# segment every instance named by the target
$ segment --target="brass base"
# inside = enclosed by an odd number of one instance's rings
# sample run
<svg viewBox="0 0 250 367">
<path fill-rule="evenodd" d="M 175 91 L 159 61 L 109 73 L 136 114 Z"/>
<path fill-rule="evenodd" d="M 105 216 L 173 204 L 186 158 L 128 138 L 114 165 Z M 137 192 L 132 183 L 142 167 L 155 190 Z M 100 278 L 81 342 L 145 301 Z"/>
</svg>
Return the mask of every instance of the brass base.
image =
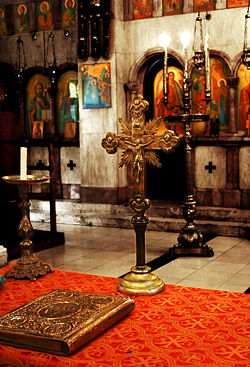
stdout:
<svg viewBox="0 0 250 367">
<path fill-rule="evenodd" d="M 198 256 L 211 257 L 215 254 L 214 253 L 212 248 L 207 246 L 208 245 L 203 245 L 199 247 L 182 247 L 178 245 L 174 245 L 173 247 L 169 249 L 169 253 L 171 257 L 186 256 Z"/>
<path fill-rule="evenodd" d="M 172 257 L 181 256 L 196 256 L 213 257 L 214 253 L 212 248 L 203 243 L 203 237 L 201 233 L 197 230 L 193 224 L 190 224 L 183 228 L 180 233 L 177 239 L 179 243 L 175 245 L 169 249 L 169 253 Z"/>
<path fill-rule="evenodd" d="M 151 268 L 147 266 L 141 268 L 136 266 L 131 268 L 131 272 L 126 275 L 122 278 L 118 284 L 118 291 L 124 294 L 129 295 L 154 295 L 160 293 L 164 290 L 165 286 L 164 282 L 155 274 L 151 273 Z"/>
<path fill-rule="evenodd" d="M 11 269 L 6 272 L 5 277 L 7 278 L 12 277 L 16 279 L 22 279 L 27 278 L 31 280 L 31 281 L 35 281 L 37 277 L 45 275 L 45 274 L 53 272 L 54 270 L 52 266 L 48 264 L 41 262 L 33 253 L 32 255 L 23 257 L 20 258 L 17 262 Z"/>
</svg>

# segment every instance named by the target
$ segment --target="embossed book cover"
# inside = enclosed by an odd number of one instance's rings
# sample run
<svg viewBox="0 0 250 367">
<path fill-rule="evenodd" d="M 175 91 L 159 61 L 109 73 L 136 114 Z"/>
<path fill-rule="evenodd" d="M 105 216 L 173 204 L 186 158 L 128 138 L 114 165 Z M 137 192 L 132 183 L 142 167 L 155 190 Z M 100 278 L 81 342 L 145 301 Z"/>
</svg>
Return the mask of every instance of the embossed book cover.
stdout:
<svg viewBox="0 0 250 367">
<path fill-rule="evenodd" d="M 99 295 L 66 290 L 54 290 L 12 311 L 5 314 L 0 317 L 0 343 L 10 345 L 16 347 L 22 347 L 62 355 L 68 355 L 82 346 L 117 322 L 133 310 L 135 305 L 133 299 L 116 296 Z"/>
</svg>

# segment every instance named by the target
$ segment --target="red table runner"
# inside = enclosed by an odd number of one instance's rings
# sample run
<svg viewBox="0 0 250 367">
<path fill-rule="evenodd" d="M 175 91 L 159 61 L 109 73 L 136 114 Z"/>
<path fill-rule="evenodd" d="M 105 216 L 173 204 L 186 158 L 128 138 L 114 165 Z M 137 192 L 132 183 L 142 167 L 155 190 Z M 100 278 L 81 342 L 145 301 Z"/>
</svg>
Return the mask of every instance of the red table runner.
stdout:
<svg viewBox="0 0 250 367">
<path fill-rule="evenodd" d="M 207 367 L 249 367 L 250 356 L 249 351 L 250 332 L 249 327 L 249 304 L 250 298 L 248 294 L 167 285 L 164 292 L 154 296 L 146 296 L 132 297 L 135 301 L 135 310 L 127 317 L 92 341 L 70 357 L 66 357 L 0 345 L 0 366 L 27 367 L 63 366 L 68 367 L 164 367 L 170 366 Z M 8 279 L 0 291 L 0 315 L 9 311 L 55 289 L 65 289 L 91 293 L 114 295 L 121 295 L 116 289 L 119 279 L 85 274 L 74 273 L 57 270 L 34 281 Z M 0 273 L 4 274 L 7 268 L 1 268 Z"/>
</svg>

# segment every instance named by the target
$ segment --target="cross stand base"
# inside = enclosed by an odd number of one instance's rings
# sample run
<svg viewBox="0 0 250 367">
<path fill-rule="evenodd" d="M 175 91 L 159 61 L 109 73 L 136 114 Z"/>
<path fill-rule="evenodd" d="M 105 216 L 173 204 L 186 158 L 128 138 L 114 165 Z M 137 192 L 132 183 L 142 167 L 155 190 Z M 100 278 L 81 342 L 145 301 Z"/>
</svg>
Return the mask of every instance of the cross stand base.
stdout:
<svg viewBox="0 0 250 367">
<path fill-rule="evenodd" d="M 138 267 L 140 266 L 135 266 L 131 268 L 131 272 L 126 275 L 122 278 L 118 284 L 118 291 L 124 294 L 129 295 L 154 295 L 162 292 L 165 287 L 165 283 L 156 275 L 151 272 L 151 268 L 147 266 Z"/>
</svg>

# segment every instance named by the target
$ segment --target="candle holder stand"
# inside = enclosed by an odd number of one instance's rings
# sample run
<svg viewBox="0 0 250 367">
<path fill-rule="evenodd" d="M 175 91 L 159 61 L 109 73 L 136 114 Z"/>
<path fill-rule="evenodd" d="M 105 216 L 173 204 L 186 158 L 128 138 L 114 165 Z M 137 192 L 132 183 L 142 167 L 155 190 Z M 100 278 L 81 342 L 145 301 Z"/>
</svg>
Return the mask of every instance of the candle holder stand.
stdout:
<svg viewBox="0 0 250 367">
<path fill-rule="evenodd" d="M 183 206 L 183 214 L 186 224 L 182 229 L 177 239 L 178 244 L 169 249 L 169 252 L 172 257 L 181 256 L 191 256 L 195 255 L 200 256 L 210 257 L 214 255 L 213 249 L 205 244 L 201 233 L 196 228 L 194 222 L 196 202 L 194 199 L 193 188 L 192 157 L 191 138 L 191 123 L 203 121 L 207 121 L 209 117 L 208 115 L 194 114 L 184 114 L 180 116 L 167 116 L 167 121 L 177 120 L 184 123 L 184 140 L 185 162 L 185 192 Z"/>
<path fill-rule="evenodd" d="M 34 255 L 33 250 L 33 243 L 30 239 L 33 233 L 33 228 L 29 218 L 29 210 L 30 204 L 28 196 L 29 186 L 33 184 L 39 184 L 44 183 L 48 181 L 49 177 L 45 176 L 41 176 L 27 175 L 25 179 L 21 179 L 20 176 L 15 175 L 11 176 L 5 176 L 1 178 L 8 183 L 17 185 L 18 190 L 20 198 L 19 206 L 22 212 L 22 216 L 18 230 L 23 239 L 20 244 L 21 257 L 17 261 L 16 265 L 15 265 L 9 270 L 5 274 L 6 278 L 10 278 L 21 279 L 27 278 L 31 280 L 31 281 L 35 281 L 37 277 L 45 275 L 47 273 L 53 272 L 52 266 L 41 261 Z"/>
</svg>

